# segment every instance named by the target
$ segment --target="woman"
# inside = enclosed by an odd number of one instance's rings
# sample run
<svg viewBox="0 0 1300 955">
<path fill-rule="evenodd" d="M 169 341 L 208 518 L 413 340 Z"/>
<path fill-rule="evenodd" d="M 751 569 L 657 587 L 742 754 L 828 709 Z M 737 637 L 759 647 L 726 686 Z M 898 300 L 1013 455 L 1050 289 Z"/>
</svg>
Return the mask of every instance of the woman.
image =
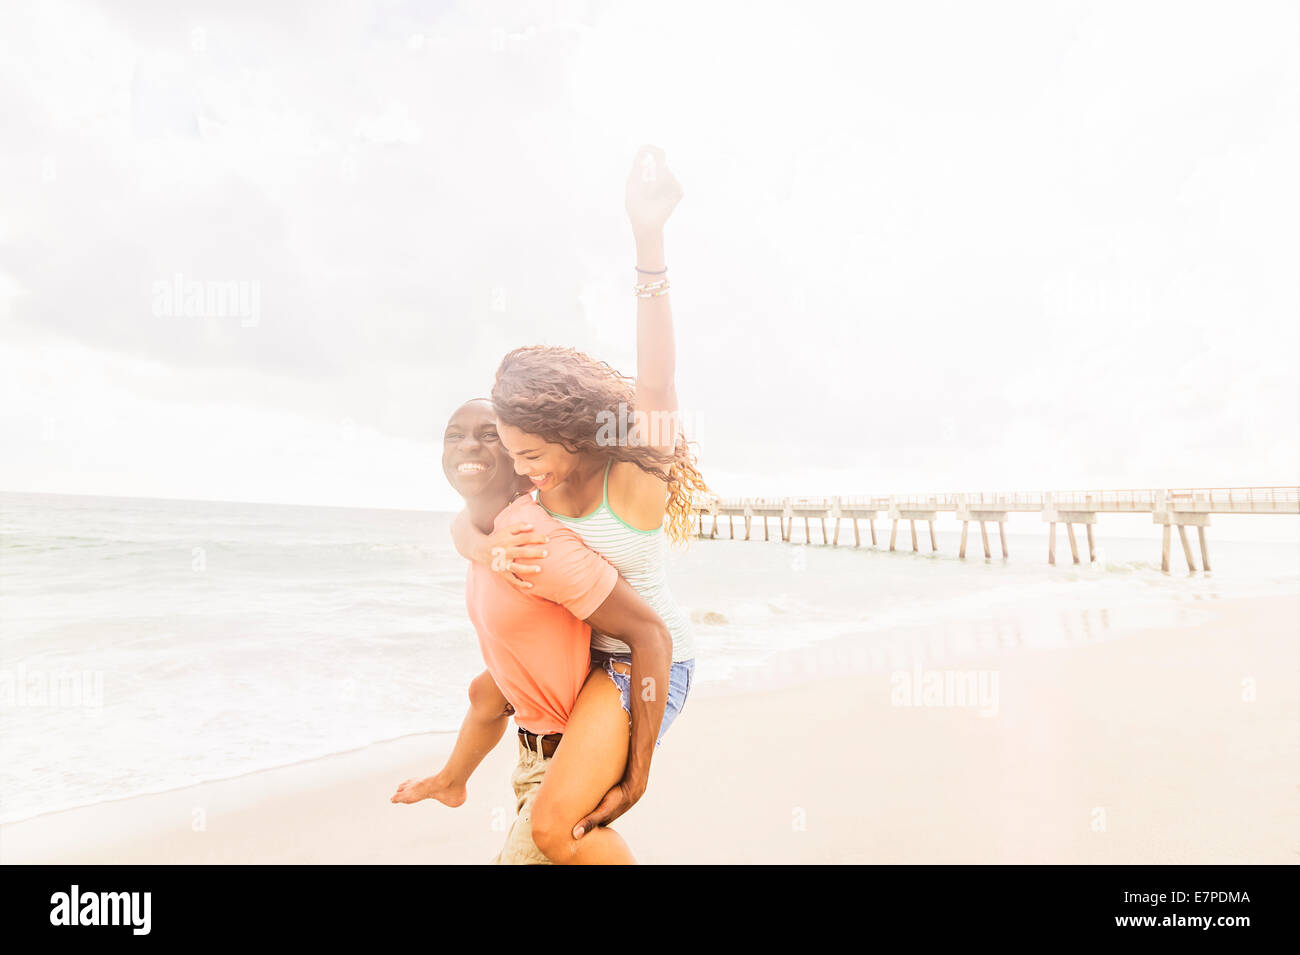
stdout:
<svg viewBox="0 0 1300 955">
<path fill-rule="evenodd" d="M 685 696 L 693 679 L 695 651 L 689 622 L 669 591 L 666 580 L 667 541 L 686 543 L 693 497 L 708 490 L 677 422 L 674 343 L 662 229 L 683 194 L 658 148 L 642 146 L 627 182 L 625 204 L 636 244 L 637 374 L 634 383 L 608 366 L 570 348 L 527 347 L 510 351 L 499 367 L 492 392 L 499 439 L 518 472 L 531 480 L 541 506 L 609 561 L 666 624 L 673 642 L 669 695 Z M 516 525 L 487 536 L 465 521 L 456 522 L 456 543 L 461 553 L 507 577 L 516 587 L 529 588 L 525 575 L 537 573 L 542 552 L 536 541 Z M 638 700 L 659 690 L 637 679 L 637 694 L 632 694 L 632 657 L 625 643 L 593 631 L 592 656 L 619 691 L 622 708 L 630 715 Z M 618 817 L 640 796 L 617 786 L 576 826 L 575 835 Z M 545 816 L 560 791 L 549 776 L 538 794 L 535 813 Z M 593 775 L 608 774 L 609 767 L 591 767 Z M 615 753 L 616 746 L 600 746 L 600 752 Z"/>
</svg>

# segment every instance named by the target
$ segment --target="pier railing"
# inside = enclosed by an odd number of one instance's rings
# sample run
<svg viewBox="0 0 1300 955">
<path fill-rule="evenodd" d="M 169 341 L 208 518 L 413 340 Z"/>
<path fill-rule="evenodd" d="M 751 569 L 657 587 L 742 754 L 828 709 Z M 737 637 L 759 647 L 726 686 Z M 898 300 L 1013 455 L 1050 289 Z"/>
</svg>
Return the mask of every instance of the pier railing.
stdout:
<svg viewBox="0 0 1300 955">
<path fill-rule="evenodd" d="M 1170 498 L 1177 506 L 1222 513 L 1285 513 L 1300 512 L 1300 488 L 1280 486 L 1275 487 L 1225 488 L 1199 488 L 1173 489 L 1169 491 Z"/>
<path fill-rule="evenodd" d="M 961 492 L 934 494 L 811 496 L 727 498 L 716 497 L 698 503 L 695 510 L 711 513 L 715 510 L 783 508 L 788 505 L 802 510 L 821 507 L 830 510 L 838 499 L 841 508 L 886 511 L 892 506 L 904 510 L 957 511 L 964 505 L 967 510 L 994 511 L 1038 511 L 1051 504 L 1061 509 L 1094 512 L 1153 512 L 1166 509 L 1203 511 L 1209 513 L 1300 513 L 1300 486 L 1266 487 L 1139 489 L 1033 492 Z"/>
</svg>

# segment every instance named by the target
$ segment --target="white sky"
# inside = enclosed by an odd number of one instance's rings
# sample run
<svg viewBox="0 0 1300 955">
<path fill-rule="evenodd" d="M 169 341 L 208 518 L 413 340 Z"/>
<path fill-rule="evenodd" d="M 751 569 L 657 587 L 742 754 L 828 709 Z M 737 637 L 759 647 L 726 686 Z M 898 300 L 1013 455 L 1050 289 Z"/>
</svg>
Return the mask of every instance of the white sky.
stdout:
<svg viewBox="0 0 1300 955">
<path fill-rule="evenodd" d="M 663 145 L 687 193 L 668 229 L 682 401 L 693 419 L 707 479 L 723 495 L 1300 484 L 1300 20 L 1295 3 L 534 3 L 50 3 L 0 6 L 0 489 L 379 506 L 454 507 L 438 463 L 442 423 L 459 401 L 487 393 L 500 356 L 520 343 L 572 344 L 633 373 L 632 249 L 622 210 L 622 179 L 639 142 Z M 179 273 L 189 280 L 256 283 L 259 319 L 154 315 L 152 288 Z"/>
</svg>

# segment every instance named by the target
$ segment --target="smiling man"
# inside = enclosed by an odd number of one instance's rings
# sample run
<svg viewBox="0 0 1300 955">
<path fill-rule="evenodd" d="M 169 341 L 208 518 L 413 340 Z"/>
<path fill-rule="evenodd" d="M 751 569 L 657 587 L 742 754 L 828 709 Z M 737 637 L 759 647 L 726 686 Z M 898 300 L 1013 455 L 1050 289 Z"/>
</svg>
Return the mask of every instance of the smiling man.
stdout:
<svg viewBox="0 0 1300 955">
<path fill-rule="evenodd" d="M 504 733 L 511 710 L 519 727 L 519 762 L 512 778 L 518 813 L 498 863 L 634 863 L 624 839 L 605 825 L 624 812 L 644 793 L 655 743 L 677 712 L 668 693 L 671 639 L 663 622 L 613 567 L 525 493 L 530 483 L 519 475 L 501 444 L 491 403 L 477 398 L 456 409 L 444 434 L 443 469 L 448 480 L 467 502 L 465 515 L 493 544 L 517 557 L 539 560 L 530 571 L 532 587 L 523 591 L 478 562 L 469 563 L 465 599 L 488 671 L 470 686 L 471 706 L 447 765 L 433 777 L 403 782 L 391 801 L 409 804 L 430 797 L 453 807 L 464 803 L 467 778 Z M 589 669 L 592 628 L 628 643 L 641 690 L 630 712 L 623 709 L 618 688 L 600 669 Z"/>
</svg>

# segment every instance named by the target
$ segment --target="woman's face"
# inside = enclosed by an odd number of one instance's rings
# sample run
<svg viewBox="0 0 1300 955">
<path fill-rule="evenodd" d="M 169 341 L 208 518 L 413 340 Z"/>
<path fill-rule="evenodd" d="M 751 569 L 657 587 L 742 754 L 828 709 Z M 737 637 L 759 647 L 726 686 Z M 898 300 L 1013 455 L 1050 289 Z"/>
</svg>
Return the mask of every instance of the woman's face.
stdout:
<svg viewBox="0 0 1300 955">
<path fill-rule="evenodd" d="M 513 460 L 515 471 L 520 475 L 527 477 L 537 489 L 544 491 L 555 488 L 570 476 L 579 460 L 579 454 L 566 450 L 562 445 L 550 443 L 541 438 L 504 423 L 498 423 L 498 432 L 502 445 Z"/>
</svg>

